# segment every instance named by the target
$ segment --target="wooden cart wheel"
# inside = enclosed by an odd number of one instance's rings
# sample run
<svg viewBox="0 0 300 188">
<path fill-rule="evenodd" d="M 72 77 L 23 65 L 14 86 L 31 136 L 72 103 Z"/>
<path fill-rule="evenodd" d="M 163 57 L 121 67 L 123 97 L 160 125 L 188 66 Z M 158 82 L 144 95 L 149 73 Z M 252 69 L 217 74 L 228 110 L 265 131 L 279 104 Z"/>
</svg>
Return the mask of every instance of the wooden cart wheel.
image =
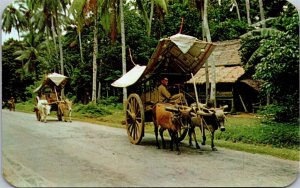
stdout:
<svg viewBox="0 0 300 188">
<path fill-rule="evenodd" d="M 127 132 L 129 139 L 132 144 L 139 144 L 142 139 L 142 138 L 144 135 L 144 128 L 145 116 L 144 111 L 143 104 L 139 96 L 140 95 L 138 95 L 134 93 L 129 95 L 126 106 L 126 126 Z"/>
</svg>

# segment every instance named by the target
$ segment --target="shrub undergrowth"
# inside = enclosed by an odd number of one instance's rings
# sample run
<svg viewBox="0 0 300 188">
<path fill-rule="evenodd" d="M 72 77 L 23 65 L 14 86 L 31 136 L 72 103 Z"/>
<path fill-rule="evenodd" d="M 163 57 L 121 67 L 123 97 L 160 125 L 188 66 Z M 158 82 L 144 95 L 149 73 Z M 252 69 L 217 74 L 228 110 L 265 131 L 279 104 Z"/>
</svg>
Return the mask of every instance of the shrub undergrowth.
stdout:
<svg viewBox="0 0 300 188">
<path fill-rule="evenodd" d="M 222 139 L 226 141 L 247 143 L 248 144 L 259 144 L 266 145 L 274 147 L 281 148 L 299 149 L 299 125 L 295 123 L 277 123 L 269 121 L 255 120 L 251 122 L 256 121 L 256 123 L 251 125 L 252 124 L 246 123 L 238 126 L 235 122 L 228 121 L 226 128 L 226 131 L 222 133 L 218 131 L 216 132 L 216 136 L 218 139 Z M 248 123 L 252 120 L 248 119 Z"/>
</svg>

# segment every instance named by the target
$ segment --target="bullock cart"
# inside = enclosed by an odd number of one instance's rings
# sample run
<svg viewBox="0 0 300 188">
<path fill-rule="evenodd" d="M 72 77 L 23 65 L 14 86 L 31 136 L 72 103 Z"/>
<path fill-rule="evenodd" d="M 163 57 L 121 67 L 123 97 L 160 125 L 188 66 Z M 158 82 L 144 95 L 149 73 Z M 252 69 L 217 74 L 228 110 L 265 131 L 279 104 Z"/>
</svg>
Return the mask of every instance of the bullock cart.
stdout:
<svg viewBox="0 0 300 188">
<path fill-rule="evenodd" d="M 57 117 L 59 121 L 62 121 L 62 112 L 58 106 L 59 106 L 59 104 L 64 102 L 61 93 L 62 89 L 64 88 L 66 84 L 68 79 L 66 76 L 56 73 L 51 73 L 47 75 L 46 74 L 42 81 L 41 85 L 34 90 L 33 92 L 38 94 L 37 95 L 35 99 L 36 104 L 35 105 L 34 110 L 36 113 L 36 117 L 38 121 L 42 120 L 39 112 L 39 108 L 38 110 L 37 105 L 39 99 L 43 99 L 47 100 L 47 102 L 51 107 L 51 111 L 56 111 L 57 113 Z"/>
<path fill-rule="evenodd" d="M 148 66 L 136 65 L 129 71 L 113 83 L 112 86 L 117 87 L 126 87 L 128 92 L 128 97 L 126 102 L 125 117 L 126 127 L 129 140 L 133 144 L 139 144 L 144 135 L 144 130 L 145 122 L 152 122 L 152 108 L 158 101 L 158 87 L 160 83 L 160 78 L 167 77 L 169 80 L 169 86 L 173 86 L 171 90 L 170 89 L 171 94 L 180 93 L 178 92 L 185 93 L 185 82 L 191 79 L 193 74 L 196 74 L 203 65 L 213 50 L 215 46 L 211 43 L 199 40 L 197 38 L 190 36 L 181 34 L 177 34 L 170 37 L 161 39 L 158 44 L 147 65 Z M 179 133 L 179 141 L 183 140 L 188 130 L 189 129 L 182 129 Z"/>
</svg>

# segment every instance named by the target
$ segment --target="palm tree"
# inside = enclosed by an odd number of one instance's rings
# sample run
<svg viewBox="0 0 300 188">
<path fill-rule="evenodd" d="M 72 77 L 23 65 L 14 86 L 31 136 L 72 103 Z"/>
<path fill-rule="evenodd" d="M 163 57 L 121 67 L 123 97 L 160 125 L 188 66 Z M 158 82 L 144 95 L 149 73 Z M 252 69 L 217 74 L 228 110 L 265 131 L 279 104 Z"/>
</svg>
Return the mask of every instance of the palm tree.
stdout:
<svg viewBox="0 0 300 188">
<path fill-rule="evenodd" d="M 150 37 L 151 33 L 152 21 L 153 17 L 154 7 L 155 3 L 158 7 L 162 8 L 167 14 L 167 8 L 168 0 L 151 0 L 150 5 L 151 3 L 150 9 L 150 13 L 149 18 L 146 9 L 144 7 L 144 1 L 140 0 L 136 0 L 136 2 L 137 6 L 141 13 L 144 21 L 145 21 L 146 25 L 146 28 L 148 36 Z"/>
<path fill-rule="evenodd" d="M 232 2 L 232 8 L 235 7 L 236 7 L 237 15 L 240 22 L 241 20 L 241 19 L 238 5 L 236 0 L 232 0 L 231 4 Z M 231 10 L 232 10 L 232 9 L 231 8 Z"/>
<path fill-rule="evenodd" d="M 103 2 L 102 0 L 83 0 L 84 2 L 84 6 L 81 6 L 81 11 L 79 8 L 78 13 L 85 15 L 91 13 L 94 21 L 94 26 L 93 35 L 94 33 L 93 40 L 93 58 L 92 62 L 93 66 L 92 73 L 92 103 L 96 104 L 96 94 L 97 85 L 96 87 L 97 75 L 97 66 L 98 46 L 98 36 L 97 38 L 98 32 L 98 7 L 102 7 L 97 5 L 101 4 L 102 6 Z M 73 4 L 75 2 L 74 0 Z"/>
<path fill-rule="evenodd" d="M 204 0 L 203 15 L 203 26 L 205 31 L 205 35 L 207 39 L 207 42 L 212 42 L 211 38 L 210 31 L 208 23 L 207 12 L 208 0 Z M 212 78 L 211 83 L 211 90 L 210 99 L 214 101 L 214 107 L 216 103 L 215 99 L 216 100 L 215 96 L 216 88 L 215 66 L 214 58 L 211 63 Z M 206 98 L 206 102 L 208 102 L 208 93 L 209 83 L 208 85 L 209 80 L 208 75 L 209 75 L 207 69 L 208 71 L 208 63 L 206 60 L 205 64 L 206 72 L 206 91 L 207 95 Z"/>
<path fill-rule="evenodd" d="M 263 2 L 262 0 L 259 0 L 259 4 L 260 16 L 262 24 L 262 27 L 265 28 L 266 28 L 265 19 L 264 13 Z"/>
<path fill-rule="evenodd" d="M 98 39 L 97 35 L 98 27 L 98 7 L 97 0 L 95 0 L 93 6 L 92 4 L 94 16 L 94 37 L 93 42 L 94 40 L 93 60 L 93 74 L 92 91 L 92 103 L 96 104 L 96 91 L 97 85 L 96 87 L 97 79 L 97 65 L 98 47 Z"/>
<path fill-rule="evenodd" d="M 113 44 L 116 42 L 118 30 L 117 31 L 118 25 L 117 26 L 118 21 L 118 17 L 119 15 L 117 9 L 118 11 L 119 5 L 119 0 L 101 0 L 99 6 L 100 4 L 99 8 L 100 12 L 99 13 L 101 25 L 103 29 L 110 37 L 112 44 Z"/>
<path fill-rule="evenodd" d="M 81 32 L 84 26 L 84 21 L 85 15 L 83 11 L 84 7 L 86 3 L 86 1 L 78 0 L 74 0 L 69 10 L 71 14 L 74 18 L 75 26 L 76 24 L 76 29 L 78 36 L 80 52 L 81 61 L 83 64 L 83 56 L 82 47 Z"/>
<path fill-rule="evenodd" d="M 250 11 L 250 0 L 246 0 L 246 6 L 247 20 L 248 25 L 251 25 Z"/>
<path fill-rule="evenodd" d="M 106 14 L 108 9 L 106 9 L 109 4 L 109 0 L 74 0 L 72 5 L 71 5 L 73 13 L 75 16 L 76 14 L 75 19 L 77 18 L 78 24 L 80 23 L 78 22 L 84 21 L 91 18 L 94 20 L 93 43 L 93 58 L 92 62 L 93 66 L 92 73 L 92 103 L 96 104 L 96 99 L 97 99 L 96 95 L 97 85 L 96 87 L 97 79 L 97 66 L 98 46 L 98 24 L 99 10 L 97 9 L 101 8 L 100 14 L 101 18 L 105 18 L 104 17 L 103 15 L 107 16 L 109 14 Z"/>
<path fill-rule="evenodd" d="M 43 34 L 41 33 L 35 33 L 31 32 L 24 36 L 23 44 L 24 48 L 21 50 L 15 52 L 14 55 L 15 55 L 19 56 L 15 59 L 24 63 L 23 68 L 26 74 L 27 73 L 33 73 L 37 80 L 40 74 L 41 73 L 38 74 L 39 70 L 43 70 L 37 68 L 40 67 L 47 66 L 48 62 L 45 58 L 47 54 L 41 54 L 41 52 L 45 51 L 46 45 L 42 42 L 43 38 Z"/>
<path fill-rule="evenodd" d="M 94 32 L 93 43 L 93 58 L 92 62 L 93 66 L 92 73 L 92 101 L 95 105 L 96 101 L 96 88 L 97 68 L 97 64 L 98 44 L 98 39 L 97 35 L 98 27 L 98 21 L 97 23 L 98 17 L 98 0 L 73 0 L 72 5 L 71 3 L 70 11 L 74 18 L 77 28 L 76 28 L 79 38 L 81 61 L 83 61 L 82 49 L 81 38 L 81 31 L 83 27 L 86 20 L 93 19 L 94 21 L 94 29 L 93 34 Z"/>
<path fill-rule="evenodd" d="M 19 37 L 20 37 L 20 32 L 28 30 L 28 24 L 29 26 L 28 20 L 29 20 L 27 16 L 26 17 L 26 12 L 28 12 L 28 10 L 25 6 L 24 8 L 24 2 L 21 0 L 17 1 L 16 0 L 15 4 L 10 4 L 12 5 L 7 6 L 3 13 L 3 17 L 2 28 L 4 32 L 11 33 L 13 27 L 14 28 L 18 31 L 17 32 Z M 14 6 L 18 3 L 19 7 L 18 8 Z"/>
<path fill-rule="evenodd" d="M 62 45 L 61 38 L 61 27 L 59 19 L 61 11 L 65 11 L 69 2 L 69 0 L 50 0 L 52 1 L 46 0 L 32 0 L 33 4 L 34 4 L 36 9 L 42 8 L 46 19 L 47 19 L 47 27 L 51 27 L 54 43 L 56 44 L 56 35 L 58 38 L 59 44 L 60 64 L 61 69 L 59 73 L 64 74 L 63 55 Z M 50 25 L 51 22 L 51 26 Z"/>
<path fill-rule="evenodd" d="M 116 8 L 117 8 L 116 6 L 117 0 L 110 0 L 110 32 L 111 40 L 113 44 L 116 42 L 117 34 L 117 12 Z"/>
<path fill-rule="evenodd" d="M 120 16 L 121 32 L 121 36 L 122 52 L 122 71 L 124 75 L 126 72 L 126 51 L 125 38 L 125 34 L 124 19 L 123 0 L 120 0 Z M 123 91 L 123 99 L 124 109 L 125 107 L 125 102 L 127 98 L 127 90 L 124 86 Z"/>
</svg>

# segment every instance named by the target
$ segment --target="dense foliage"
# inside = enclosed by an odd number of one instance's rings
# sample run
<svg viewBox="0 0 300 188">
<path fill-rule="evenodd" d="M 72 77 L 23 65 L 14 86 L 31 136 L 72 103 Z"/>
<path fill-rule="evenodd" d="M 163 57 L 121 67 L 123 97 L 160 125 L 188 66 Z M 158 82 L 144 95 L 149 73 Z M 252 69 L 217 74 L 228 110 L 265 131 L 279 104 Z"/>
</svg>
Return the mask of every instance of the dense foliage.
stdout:
<svg viewBox="0 0 300 188">
<path fill-rule="evenodd" d="M 272 30 L 260 30 L 258 33 L 249 35 L 242 40 L 242 46 L 241 50 L 242 54 L 242 59 L 249 74 L 254 76 L 252 77 L 263 82 L 261 95 L 264 96 L 270 95 L 271 99 L 273 100 L 273 104 L 268 106 L 263 109 L 262 113 L 267 114 L 273 114 L 276 121 L 287 121 L 298 118 L 299 110 L 299 99 L 298 101 L 299 93 L 299 34 L 298 36 L 299 27 L 298 23 L 299 17 L 297 12 L 295 9 L 291 8 L 275 19 L 271 20 Z"/>
<path fill-rule="evenodd" d="M 282 148 L 292 148 L 296 149 L 299 148 L 299 126 L 296 124 L 291 124 L 287 126 L 286 124 L 276 123 L 276 124 L 268 122 L 269 123 L 261 123 L 253 125 L 249 125 L 249 119 L 248 122 L 243 124 L 244 126 L 239 125 L 237 126 L 226 126 L 226 132 L 222 133 L 218 132 L 217 131 L 216 138 L 225 140 L 233 142 L 240 142 L 249 144 L 268 145 L 273 147 Z"/>
</svg>

